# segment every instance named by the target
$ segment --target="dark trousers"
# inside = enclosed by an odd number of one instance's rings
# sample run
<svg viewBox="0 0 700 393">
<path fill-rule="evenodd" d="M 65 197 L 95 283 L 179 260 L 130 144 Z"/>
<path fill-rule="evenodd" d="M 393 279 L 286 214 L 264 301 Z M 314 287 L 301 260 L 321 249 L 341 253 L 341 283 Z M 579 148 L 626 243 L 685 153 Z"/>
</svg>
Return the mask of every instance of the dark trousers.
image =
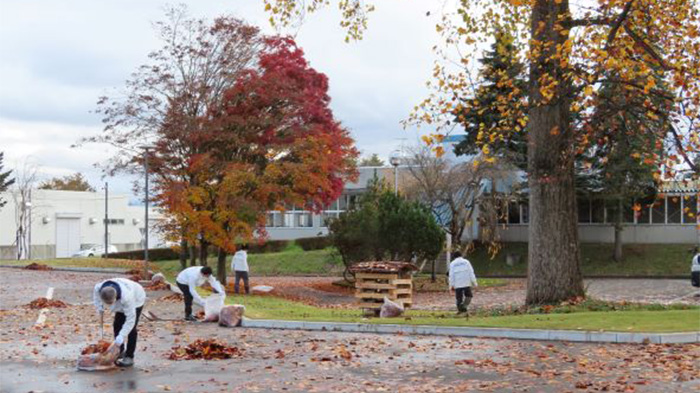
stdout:
<svg viewBox="0 0 700 393">
<path fill-rule="evenodd" d="M 193 297 L 190 291 L 189 286 L 185 285 L 182 284 L 178 282 L 177 284 L 180 290 L 182 291 L 184 299 L 185 307 L 185 317 L 192 315 L 192 309 Z"/>
<path fill-rule="evenodd" d="M 462 288 L 455 288 L 456 302 L 457 308 L 459 312 L 466 312 L 468 307 L 471 302 L 473 295 L 470 287 L 466 287 Z"/>
<path fill-rule="evenodd" d="M 124 344 L 121 345 L 120 352 L 126 357 L 134 358 L 138 336 L 137 328 L 142 310 L 143 306 L 136 308 L 136 318 L 134 326 L 127 336 L 126 351 L 124 353 Z M 113 330 L 115 337 L 117 336 L 120 331 L 126 320 L 126 314 L 116 311 L 113 324 Z"/>
<path fill-rule="evenodd" d="M 249 284 L 249 276 L 247 271 L 235 271 L 234 284 L 234 291 L 237 295 L 239 292 L 239 283 L 240 279 L 243 279 L 245 291 L 246 295 L 250 293 Z"/>
</svg>

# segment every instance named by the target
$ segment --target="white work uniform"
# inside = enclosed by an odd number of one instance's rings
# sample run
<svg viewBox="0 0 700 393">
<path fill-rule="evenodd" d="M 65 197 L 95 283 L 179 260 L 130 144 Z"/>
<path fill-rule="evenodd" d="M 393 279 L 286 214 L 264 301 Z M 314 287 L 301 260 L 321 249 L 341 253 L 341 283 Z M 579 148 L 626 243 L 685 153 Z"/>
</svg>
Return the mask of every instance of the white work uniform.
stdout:
<svg viewBox="0 0 700 393">
<path fill-rule="evenodd" d="M 691 272 L 700 272 L 700 254 L 696 254 L 692 260 L 691 268 Z"/>
<path fill-rule="evenodd" d="M 204 301 L 196 291 L 196 287 L 203 285 L 206 280 L 209 283 L 211 287 L 217 290 L 221 294 L 225 294 L 224 288 L 216 279 L 213 274 L 207 279 L 201 272 L 202 266 L 195 266 L 184 269 L 180 272 L 176 278 L 177 283 L 188 286 L 191 294 L 195 302 L 204 307 Z"/>
<path fill-rule="evenodd" d="M 105 305 L 100 296 L 100 290 L 106 281 L 110 281 L 115 283 L 120 287 L 118 292 L 119 298 L 109 307 L 112 312 L 120 312 L 124 314 L 126 318 L 124 323 L 118 335 L 125 341 L 127 336 L 135 326 L 136 318 L 136 309 L 145 305 L 146 295 L 144 288 L 138 283 L 126 278 L 113 278 L 99 283 L 94 287 L 93 300 L 98 312 L 102 312 Z"/>
<path fill-rule="evenodd" d="M 241 250 L 235 253 L 232 259 L 231 269 L 234 271 L 242 271 L 249 272 L 249 267 L 247 261 L 247 251 Z"/>
<path fill-rule="evenodd" d="M 478 286 L 473 268 L 470 262 L 466 258 L 458 257 L 450 263 L 449 274 L 449 287 L 456 288 L 474 287 Z"/>
</svg>

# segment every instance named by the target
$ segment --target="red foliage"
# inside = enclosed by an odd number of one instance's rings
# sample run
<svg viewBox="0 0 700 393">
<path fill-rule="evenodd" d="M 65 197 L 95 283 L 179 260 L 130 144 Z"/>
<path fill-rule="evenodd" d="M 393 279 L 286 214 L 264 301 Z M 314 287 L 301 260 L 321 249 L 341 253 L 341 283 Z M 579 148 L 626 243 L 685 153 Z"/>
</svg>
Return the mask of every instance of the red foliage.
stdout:
<svg viewBox="0 0 700 393">
<path fill-rule="evenodd" d="M 242 71 L 235 84 L 224 92 L 222 102 L 211 106 L 208 114 L 200 119 L 203 132 L 185 132 L 175 117 L 163 130 L 165 137 L 156 143 L 156 151 L 161 162 L 159 171 L 182 170 L 183 165 L 171 165 L 181 157 L 180 145 L 191 146 L 184 168 L 189 180 L 175 180 L 159 183 L 158 201 L 173 214 L 177 221 L 186 225 L 190 238 L 204 233 L 204 240 L 229 252 L 235 251 L 234 238 L 252 239 L 257 231 L 264 231 L 266 211 L 297 205 L 313 211 L 320 211 L 340 195 L 345 181 L 355 176 L 354 159 L 357 153 L 349 134 L 334 118 L 329 106 L 328 78 L 310 67 L 302 51 L 291 39 L 275 37 L 267 40 L 258 56 L 258 65 Z"/>
<path fill-rule="evenodd" d="M 37 270 L 46 271 L 53 270 L 53 268 L 46 265 L 34 263 L 32 263 L 24 267 L 24 269 L 31 270 Z"/>
<path fill-rule="evenodd" d="M 55 308 L 64 308 L 68 306 L 67 304 L 63 302 L 58 300 L 48 299 L 44 297 L 35 299 L 26 306 L 31 309 Z"/>
<path fill-rule="evenodd" d="M 81 355 L 100 354 L 107 352 L 107 351 L 111 344 L 110 342 L 102 340 L 101 340 L 97 342 L 99 343 L 89 345 L 86 347 L 81 351 Z"/>
<path fill-rule="evenodd" d="M 178 346 L 173 347 L 167 358 L 173 360 L 184 360 L 203 359 L 207 360 L 222 359 L 229 359 L 235 356 L 243 356 L 243 351 L 236 347 L 231 347 L 214 339 L 202 340 L 204 339 L 199 339 L 185 347 Z"/>
</svg>

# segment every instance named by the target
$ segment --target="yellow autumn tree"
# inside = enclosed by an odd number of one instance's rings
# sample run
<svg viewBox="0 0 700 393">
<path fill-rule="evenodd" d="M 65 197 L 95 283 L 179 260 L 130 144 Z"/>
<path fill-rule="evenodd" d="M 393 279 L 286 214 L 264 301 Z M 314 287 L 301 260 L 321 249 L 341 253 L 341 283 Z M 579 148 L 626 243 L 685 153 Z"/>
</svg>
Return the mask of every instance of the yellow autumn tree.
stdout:
<svg viewBox="0 0 700 393">
<path fill-rule="evenodd" d="M 699 172 L 694 157 L 700 150 L 699 126 L 700 122 L 700 0 L 602 0 L 571 3 L 567 0 L 462 0 L 454 4 L 454 11 L 444 13 L 437 29 L 443 38 L 441 55 L 448 56 L 450 46 L 459 48 L 454 53 L 474 54 L 449 62 L 437 60 L 432 80 L 433 94 L 422 102 L 408 121 L 430 124 L 437 131 L 429 140 L 449 132 L 455 125 L 455 118 L 470 101 L 463 99 L 472 82 L 473 71 L 470 66 L 492 39 L 494 30 L 508 32 L 519 50 L 529 74 L 527 102 L 522 102 L 523 108 L 515 108 L 507 95 L 490 109 L 504 114 L 527 113 L 515 128 L 499 127 L 484 128 L 479 139 L 484 154 L 491 152 L 489 144 L 506 137 L 503 133 L 525 132 L 528 142 L 528 173 L 530 208 L 527 304 L 555 303 L 584 294 L 580 262 L 574 178 L 574 156 L 599 142 L 590 123 L 601 84 L 616 84 L 623 93 L 642 94 L 650 98 L 643 102 L 647 117 L 660 119 L 664 126 L 657 129 L 644 129 L 636 132 L 655 133 L 659 146 L 638 158 L 661 169 L 655 176 L 671 177 L 678 168 Z M 264 0 L 273 24 L 295 23 L 306 14 L 332 2 L 328 0 Z M 360 39 L 374 5 L 362 0 L 340 0 L 335 2 L 342 14 L 341 23 L 347 30 L 347 39 Z M 659 80 L 663 81 L 665 88 L 658 86 Z"/>
</svg>

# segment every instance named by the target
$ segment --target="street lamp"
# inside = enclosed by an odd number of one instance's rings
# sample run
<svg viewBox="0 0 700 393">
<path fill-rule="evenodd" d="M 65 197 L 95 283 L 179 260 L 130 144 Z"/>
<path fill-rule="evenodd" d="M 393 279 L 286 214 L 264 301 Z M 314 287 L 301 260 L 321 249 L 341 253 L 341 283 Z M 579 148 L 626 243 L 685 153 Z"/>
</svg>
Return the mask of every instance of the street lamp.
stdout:
<svg viewBox="0 0 700 393">
<path fill-rule="evenodd" d="M 392 153 L 389 160 L 390 164 L 394 167 L 394 189 L 396 196 L 398 193 L 398 168 L 401 162 L 402 156 L 401 151 L 397 150 L 396 150 L 392 152 Z"/>
<path fill-rule="evenodd" d="M 144 151 L 145 182 L 145 213 L 144 236 L 144 267 L 146 275 L 149 257 L 148 253 L 149 247 L 149 160 L 150 150 L 155 148 L 152 146 L 140 146 Z"/>
</svg>

